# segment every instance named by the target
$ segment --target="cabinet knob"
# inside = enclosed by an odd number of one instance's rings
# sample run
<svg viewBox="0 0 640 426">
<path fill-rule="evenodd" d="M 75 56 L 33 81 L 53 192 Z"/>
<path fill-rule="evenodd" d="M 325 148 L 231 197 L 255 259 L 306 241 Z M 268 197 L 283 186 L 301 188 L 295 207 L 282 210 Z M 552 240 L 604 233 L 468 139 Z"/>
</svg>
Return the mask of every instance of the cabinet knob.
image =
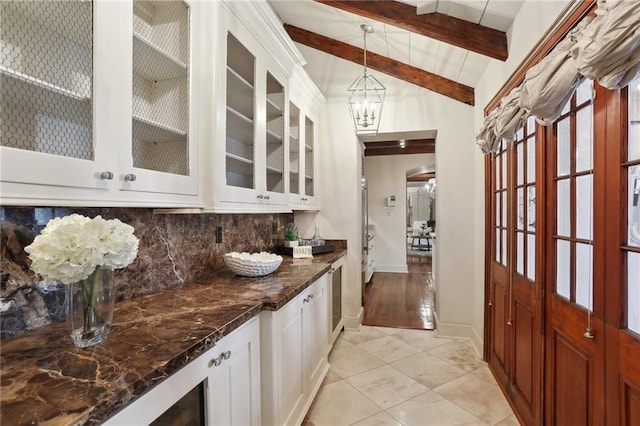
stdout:
<svg viewBox="0 0 640 426">
<path fill-rule="evenodd" d="M 136 181 L 137 178 L 135 174 L 127 174 L 124 176 L 124 180 L 127 182 L 132 182 Z"/>
<path fill-rule="evenodd" d="M 105 180 L 109 180 L 113 179 L 113 173 L 109 171 L 102 171 L 100 175 L 100 179 Z"/>
<path fill-rule="evenodd" d="M 309 297 L 309 299 L 313 299 L 314 295 L 312 294 L 310 294 Z"/>
<path fill-rule="evenodd" d="M 259 194 L 258 196 L 257 194 L 257 199 L 261 199 L 265 198 L 265 196 L 261 194 Z"/>
<path fill-rule="evenodd" d="M 217 367 L 218 366 L 222 363 L 222 355 L 219 356 L 215 358 L 210 361 L 210 366 L 212 365 Z"/>
<path fill-rule="evenodd" d="M 309 298 L 307 297 L 303 299 L 303 303 L 308 303 L 309 302 Z"/>
<path fill-rule="evenodd" d="M 264 198 L 265 199 L 269 200 L 270 199 L 270 195 L 265 195 Z"/>
<path fill-rule="evenodd" d="M 221 356 L 225 359 L 223 360 L 228 360 L 231 356 L 231 351 L 228 351 L 224 352 Z"/>
</svg>

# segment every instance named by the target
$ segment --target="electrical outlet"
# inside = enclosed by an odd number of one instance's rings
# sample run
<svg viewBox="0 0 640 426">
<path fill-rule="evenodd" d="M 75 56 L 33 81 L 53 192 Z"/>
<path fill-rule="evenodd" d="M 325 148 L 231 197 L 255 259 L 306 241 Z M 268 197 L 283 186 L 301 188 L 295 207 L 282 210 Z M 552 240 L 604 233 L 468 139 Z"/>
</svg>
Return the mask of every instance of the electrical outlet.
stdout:
<svg viewBox="0 0 640 426">
<path fill-rule="evenodd" d="M 216 243 L 218 244 L 223 242 L 223 228 L 220 226 L 216 226 Z"/>
</svg>

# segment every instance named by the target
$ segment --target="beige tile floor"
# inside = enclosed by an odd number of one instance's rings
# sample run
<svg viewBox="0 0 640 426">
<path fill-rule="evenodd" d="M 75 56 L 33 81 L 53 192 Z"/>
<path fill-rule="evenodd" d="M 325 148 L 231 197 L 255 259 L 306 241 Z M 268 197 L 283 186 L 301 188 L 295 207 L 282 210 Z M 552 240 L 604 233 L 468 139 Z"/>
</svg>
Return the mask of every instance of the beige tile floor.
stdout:
<svg viewBox="0 0 640 426">
<path fill-rule="evenodd" d="M 409 426 L 486 425 L 515 426 L 519 424 L 485 363 L 479 359 L 468 341 L 436 338 L 433 331 L 363 326 L 360 332 L 346 331 L 339 336 L 329 356 L 331 368 L 308 413 L 303 426 L 345 426 L 349 425 L 368 426 Z"/>
</svg>

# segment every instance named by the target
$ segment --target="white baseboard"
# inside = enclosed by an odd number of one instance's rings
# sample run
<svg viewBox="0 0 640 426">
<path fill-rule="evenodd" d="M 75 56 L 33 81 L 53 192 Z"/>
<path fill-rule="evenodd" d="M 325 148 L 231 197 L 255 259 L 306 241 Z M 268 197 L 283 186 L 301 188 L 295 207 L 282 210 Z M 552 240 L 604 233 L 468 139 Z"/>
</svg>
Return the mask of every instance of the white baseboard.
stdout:
<svg viewBox="0 0 640 426">
<path fill-rule="evenodd" d="M 344 321 L 344 326 L 345 330 L 350 330 L 359 331 L 361 327 L 364 309 L 361 306 L 357 316 L 351 316 L 345 315 L 343 319 Z"/>
<path fill-rule="evenodd" d="M 378 263 L 375 267 L 375 272 L 381 272 L 402 273 L 408 273 L 408 268 L 406 264 L 404 265 L 378 265 Z"/>
<path fill-rule="evenodd" d="M 468 339 L 472 344 L 478 356 L 482 359 L 483 349 L 483 339 L 477 330 L 473 327 L 469 325 L 448 323 L 444 323 L 439 321 L 436 313 L 434 312 L 436 327 L 435 333 L 437 337 L 460 339 Z"/>
</svg>

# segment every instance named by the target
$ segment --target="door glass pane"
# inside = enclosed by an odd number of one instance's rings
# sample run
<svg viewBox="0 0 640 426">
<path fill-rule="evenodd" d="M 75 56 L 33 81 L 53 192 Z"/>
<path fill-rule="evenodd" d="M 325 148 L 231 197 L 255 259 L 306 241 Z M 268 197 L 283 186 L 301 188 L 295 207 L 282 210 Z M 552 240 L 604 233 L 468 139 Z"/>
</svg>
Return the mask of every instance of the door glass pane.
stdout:
<svg viewBox="0 0 640 426">
<path fill-rule="evenodd" d="M 299 116 L 300 112 L 296 105 L 290 102 L 289 113 L 289 176 L 290 184 L 289 189 L 292 194 L 300 194 L 300 180 L 299 176 L 300 168 L 300 143 L 299 138 L 300 134 L 299 121 Z"/>
<path fill-rule="evenodd" d="M 557 182 L 557 235 L 570 236 L 570 185 L 569 179 L 563 179 L 558 181 Z"/>
<path fill-rule="evenodd" d="M 507 232 L 506 230 L 502 230 L 502 248 L 503 246 L 502 255 L 502 261 L 501 263 L 506 266 L 507 264 Z"/>
<path fill-rule="evenodd" d="M 528 234 L 527 262 L 527 277 L 531 280 L 535 280 L 535 235 Z"/>
<path fill-rule="evenodd" d="M 628 203 L 629 207 L 628 212 L 628 245 L 640 246 L 640 165 L 629 167 L 629 181 L 628 185 L 629 191 Z"/>
<path fill-rule="evenodd" d="M 535 116 L 532 115 L 527 118 L 527 135 L 530 135 L 534 133 L 536 128 Z"/>
<path fill-rule="evenodd" d="M 87 160 L 93 160 L 93 74 L 93 4 L 89 1 L 3 1 L 0 5 L 0 122 L 2 126 L 0 133 L 0 146 Z"/>
<path fill-rule="evenodd" d="M 536 220 L 536 190 L 535 186 L 528 186 L 528 201 L 527 226 L 527 230 L 531 232 L 535 232 Z"/>
<path fill-rule="evenodd" d="M 501 188 L 506 188 L 507 180 L 507 158 L 506 154 L 502 154 L 502 160 L 501 165 L 502 169 L 501 184 Z"/>
<path fill-rule="evenodd" d="M 628 328 L 636 333 L 640 333 L 640 254 L 638 253 L 629 252 L 627 259 L 628 272 L 627 275 L 627 306 Z"/>
<path fill-rule="evenodd" d="M 592 240 L 593 218 L 593 189 L 592 187 L 593 175 L 588 175 L 576 177 L 576 237 L 584 239 Z"/>
<path fill-rule="evenodd" d="M 570 298 L 570 242 L 562 240 L 556 240 L 556 247 L 557 252 L 556 257 L 556 292 L 560 295 L 568 299 Z"/>
<path fill-rule="evenodd" d="M 526 202 L 524 198 L 524 188 L 518 188 L 517 191 L 518 216 L 518 220 L 516 222 L 516 227 L 518 230 L 522 230 L 526 227 L 524 225 L 525 223 L 525 206 Z"/>
<path fill-rule="evenodd" d="M 587 244 L 576 243 L 576 303 L 589 309 L 592 309 L 592 281 L 593 277 L 592 268 L 592 246 Z"/>
<path fill-rule="evenodd" d="M 566 118 L 559 121 L 557 125 L 557 175 L 560 176 L 567 175 L 570 171 L 570 125 L 569 118 Z"/>
<path fill-rule="evenodd" d="M 495 219 L 495 223 L 496 227 L 501 225 L 500 221 L 501 213 L 501 192 L 497 192 L 495 195 L 496 199 L 495 208 L 496 217 Z"/>
<path fill-rule="evenodd" d="M 502 155 L 497 155 L 494 160 L 495 181 L 495 188 L 496 190 L 501 189 L 501 184 L 502 184 L 500 180 L 501 170 L 501 161 Z"/>
<path fill-rule="evenodd" d="M 587 101 L 591 99 L 593 95 L 593 81 L 589 79 L 585 78 L 576 89 L 576 105 L 580 105 Z"/>
<path fill-rule="evenodd" d="M 496 229 L 495 246 L 496 251 L 495 254 L 495 259 L 498 264 L 501 260 L 501 246 L 500 229 Z"/>
<path fill-rule="evenodd" d="M 517 232 L 517 272 L 522 275 L 524 275 L 524 234 L 520 232 Z"/>
<path fill-rule="evenodd" d="M 640 76 L 628 85 L 628 116 L 629 124 L 628 137 L 629 135 L 628 144 L 628 159 L 631 160 L 640 159 Z"/>
<path fill-rule="evenodd" d="M 133 77 L 132 154 L 134 167 L 182 175 L 189 175 L 189 79 L 190 47 L 189 8 L 183 1 L 172 1 L 154 2 L 135 0 L 133 4 L 134 13 L 133 24 Z"/>
<path fill-rule="evenodd" d="M 524 178 L 524 143 L 519 143 L 517 146 L 517 185 L 521 185 L 525 182 L 523 182 Z"/>
<path fill-rule="evenodd" d="M 506 192 L 503 192 L 503 196 L 501 197 L 502 203 L 502 226 L 505 227 L 507 226 L 507 199 Z"/>
<path fill-rule="evenodd" d="M 284 193 L 284 143 L 283 139 L 284 135 L 284 87 L 269 73 L 267 73 L 266 120 L 267 118 L 266 141 L 266 171 L 267 191 Z"/>
<path fill-rule="evenodd" d="M 592 105 L 589 105 L 576 112 L 576 124 L 577 128 L 576 143 L 576 172 L 592 169 L 593 135 L 593 127 L 592 120 L 593 114 Z"/>
<path fill-rule="evenodd" d="M 536 164 L 535 152 L 536 146 L 534 137 L 530 137 L 527 141 L 527 183 L 531 183 L 535 182 Z"/>
</svg>

